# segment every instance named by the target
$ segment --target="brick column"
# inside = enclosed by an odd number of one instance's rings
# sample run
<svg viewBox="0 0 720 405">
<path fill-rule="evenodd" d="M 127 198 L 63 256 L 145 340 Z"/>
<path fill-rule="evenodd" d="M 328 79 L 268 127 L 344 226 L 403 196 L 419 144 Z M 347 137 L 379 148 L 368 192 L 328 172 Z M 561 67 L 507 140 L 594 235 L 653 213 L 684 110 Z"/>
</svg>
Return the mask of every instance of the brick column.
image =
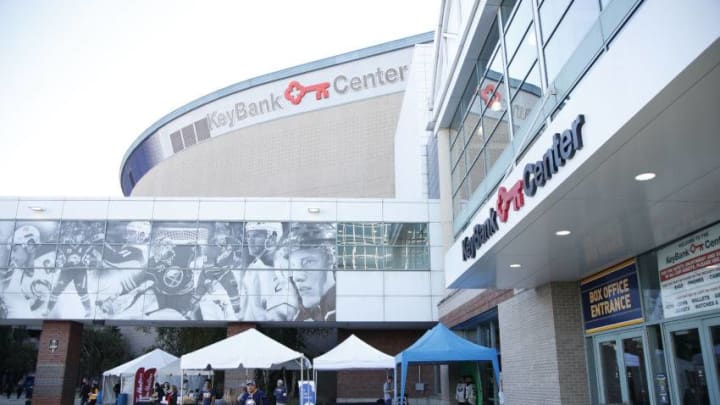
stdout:
<svg viewBox="0 0 720 405">
<path fill-rule="evenodd" d="M 35 385 L 32 402 L 35 405 L 73 405 L 75 396 L 75 385 L 77 381 L 83 325 L 79 323 L 67 321 L 44 321 L 42 328 L 39 345 Z"/>
<path fill-rule="evenodd" d="M 226 370 L 225 375 L 225 391 L 228 395 L 225 402 L 234 401 L 240 393 L 240 388 L 245 385 L 246 381 L 245 382 L 246 370 L 236 369 L 234 370 Z M 230 337 L 257 326 L 253 323 L 238 322 L 228 323 L 227 330 L 227 336 Z M 251 370 L 247 372 L 253 375 L 253 370 Z"/>
</svg>

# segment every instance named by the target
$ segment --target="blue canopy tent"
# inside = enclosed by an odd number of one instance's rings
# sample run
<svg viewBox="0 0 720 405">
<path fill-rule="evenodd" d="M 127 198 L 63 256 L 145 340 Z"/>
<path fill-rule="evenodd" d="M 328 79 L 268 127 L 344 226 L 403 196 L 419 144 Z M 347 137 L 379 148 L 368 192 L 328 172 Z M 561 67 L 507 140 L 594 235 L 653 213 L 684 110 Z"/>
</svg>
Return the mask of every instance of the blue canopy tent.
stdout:
<svg viewBox="0 0 720 405">
<path fill-rule="evenodd" d="M 498 355 L 496 350 L 475 344 L 455 334 L 442 324 L 438 323 L 435 327 L 429 330 L 412 345 L 395 356 L 395 363 L 401 366 L 401 393 L 405 393 L 408 363 L 426 364 L 443 364 L 452 362 L 473 361 L 491 361 L 497 383 L 500 384 Z M 395 401 L 397 405 L 397 388 L 395 394 Z"/>
</svg>

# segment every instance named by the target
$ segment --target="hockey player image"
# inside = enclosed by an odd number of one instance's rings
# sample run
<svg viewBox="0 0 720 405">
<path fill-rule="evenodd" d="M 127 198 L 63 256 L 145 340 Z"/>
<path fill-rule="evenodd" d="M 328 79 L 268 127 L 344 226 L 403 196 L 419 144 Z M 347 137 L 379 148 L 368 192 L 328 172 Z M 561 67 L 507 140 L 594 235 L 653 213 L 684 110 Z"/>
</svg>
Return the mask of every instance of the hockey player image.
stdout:
<svg viewBox="0 0 720 405">
<path fill-rule="evenodd" d="M 85 318 L 92 318 L 91 302 L 88 292 L 87 284 L 88 280 L 88 267 L 98 263 L 97 259 L 99 255 L 97 251 L 99 246 L 84 244 L 90 241 L 93 233 L 97 233 L 97 224 L 91 226 L 81 222 L 68 222 L 62 224 L 61 233 L 61 244 L 58 249 L 56 267 L 60 269 L 59 275 L 53 287 L 46 310 L 42 317 L 48 317 L 52 312 L 61 294 L 65 291 L 69 284 L 73 283 L 85 312 Z"/>
<path fill-rule="evenodd" d="M 12 279 L 15 269 L 27 269 L 26 271 L 33 273 L 34 268 L 35 255 L 38 243 L 40 243 L 40 232 L 35 226 L 25 225 L 18 228 L 14 234 L 13 241 L 15 244 L 12 248 L 11 256 L 8 269 L 3 269 L 1 280 L 1 291 L 6 291 Z"/>
<path fill-rule="evenodd" d="M 147 270 L 132 272 L 120 280 L 121 290 L 117 293 L 104 300 L 99 300 L 95 303 L 102 311 L 109 315 L 118 315 L 137 304 L 144 305 L 144 316 L 167 319 L 193 319 L 193 307 L 191 301 L 194 284 L 193 272 L 188 267 L 194 257 L 177 257 L 175 250 L 175 244 L 168 238 L 161 238 L 153 242 Z M 151 292 L 151 297 L 145 299 L 144 304 L 140 298 Z M 154 299 L 154 304 L 148 305 L 148 299 Z"/>
<path fill-rule="evenodd" d="M 233 273 L 233 269 L 241 269 L 243 264 L 242 245 L 242 227 L 234 230 L 226 223 L 216 223 L 211 245 L 197 247 L 203 252 L 197 255 L 201 258 L 198 264 L 202 269 L 198 280 L 198 284 L 192 295 L 192 304 L 195 312 L 195 317 L 201 317 L 200 310 L 200 302 L 205 295 L 213 292 L 214 284 L 219 284 L 226 292 L 237 319 L 242 319 L 243 301 L 244 297 L 240 294 L 240 286 Z"/>
<path fill-rule="evenodd" d="M 150 221 L 132 221 L 127 223 L 108 224 L 108 238 L 103 250 L 103 268 L 110 268 L 125 269 L 130 268 L 143 268 L 147 262 L 147 252 L 145 244 L 148 243 L 151 227 Z M 97 234 L 96 238 L 104 237 L 104 234 Z M 112 228 L 117 228 L 122 226 L 122 231 Z"/>
<path fill-rule="evenodd" d="M 288 257 L 290 269 L 290 295 L 296 294 L 298 303 L 297 311 L 291 318 L 296 321 L 330 321 L 335 320 L 336 307 L 335 302 L 335 282 L 334 273 L 336 258 L 336 230 L 332 224 L 322 223 L 293 223 L 289 235 L 289 247 Z"/>
<path fill-rule="evenodd" d="M 246 224 L 245 232 L 246 234 L 246 241 L 250 258 L 249 269 L 263 269 L 274 268 L 274 255 L 280 244 L 284 233 L 282 223 L 278 222 L 250 222 Z"/>
</svg>

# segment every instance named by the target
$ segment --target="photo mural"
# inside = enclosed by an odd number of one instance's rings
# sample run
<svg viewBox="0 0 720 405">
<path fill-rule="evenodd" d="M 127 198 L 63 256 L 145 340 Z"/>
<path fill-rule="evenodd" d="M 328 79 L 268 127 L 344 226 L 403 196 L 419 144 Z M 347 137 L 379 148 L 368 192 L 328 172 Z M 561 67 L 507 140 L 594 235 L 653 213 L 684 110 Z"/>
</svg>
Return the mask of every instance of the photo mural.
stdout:
<svg viewBox="0 0 720 405">
<path fill-rule="evenodd" d="M 0 221 L 0 319 L 77 319 L 198 321 L 202 320 L 291 321 L 334 321 L 336 317 L 336 271 L 379 270 L 429 270 L 427 225 L 422 223 L 228 222 L 108 221 L 19 221 Z"/>
</svg>

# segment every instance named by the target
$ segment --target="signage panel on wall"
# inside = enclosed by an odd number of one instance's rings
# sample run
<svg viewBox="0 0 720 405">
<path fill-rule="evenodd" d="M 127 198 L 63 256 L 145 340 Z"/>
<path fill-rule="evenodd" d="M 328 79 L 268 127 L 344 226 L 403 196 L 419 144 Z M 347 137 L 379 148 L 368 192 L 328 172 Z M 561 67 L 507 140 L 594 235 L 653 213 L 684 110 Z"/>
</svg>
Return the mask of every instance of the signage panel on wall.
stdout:
<svg viewBox="0 0 720 405">
<path fill-rule="evenodd" d="M 585 333 L 593 333 L 634 324 L 642 322 L 641 296 L 639 291 L 636 262 L 632 260 L 618 265 L 587 278 L 581 281 L 581 291 Z"/>
<path fill-rule="evenodd" d="M 712 227 L 696 233 L 659 250 L 657 256 L 663 306 L 664 317 L 669 318 L 688 315 L 703 312 L 720 308 L 720 223 Z"/>
</svg>

